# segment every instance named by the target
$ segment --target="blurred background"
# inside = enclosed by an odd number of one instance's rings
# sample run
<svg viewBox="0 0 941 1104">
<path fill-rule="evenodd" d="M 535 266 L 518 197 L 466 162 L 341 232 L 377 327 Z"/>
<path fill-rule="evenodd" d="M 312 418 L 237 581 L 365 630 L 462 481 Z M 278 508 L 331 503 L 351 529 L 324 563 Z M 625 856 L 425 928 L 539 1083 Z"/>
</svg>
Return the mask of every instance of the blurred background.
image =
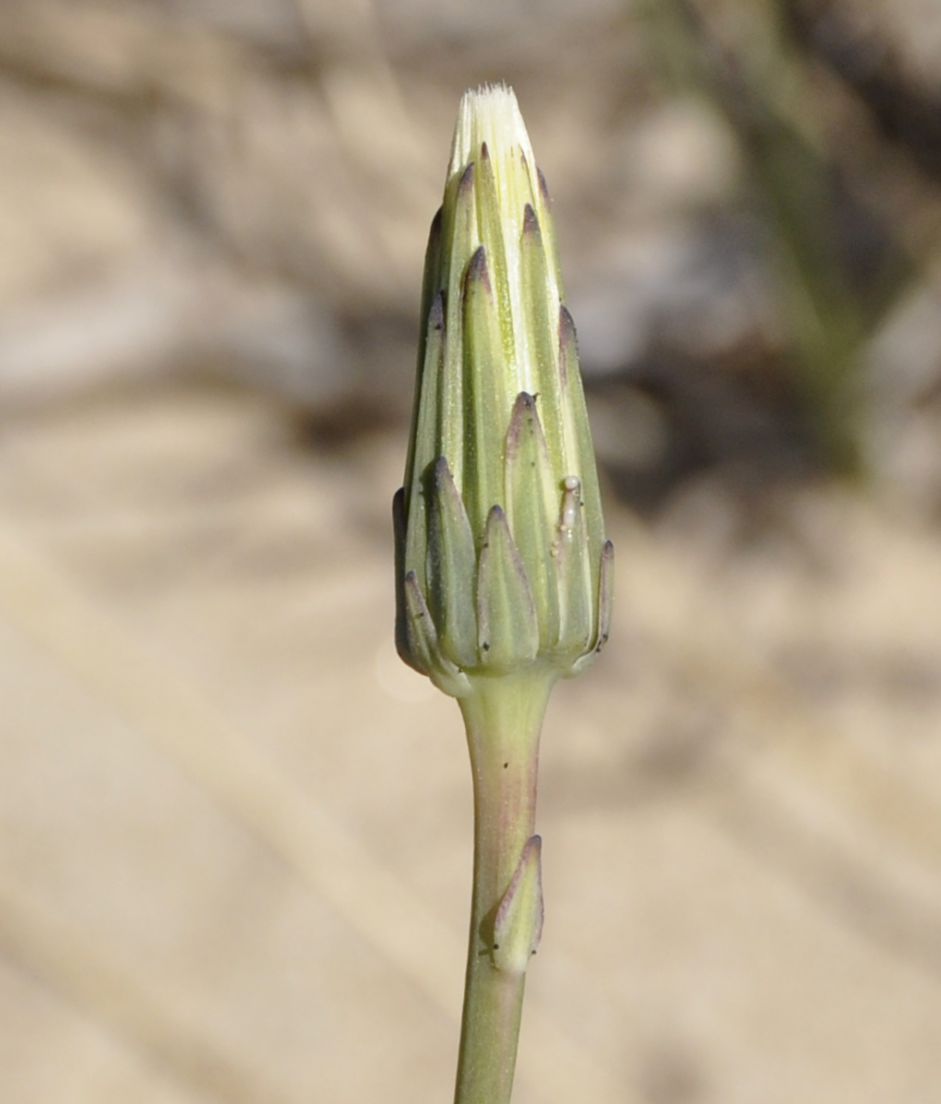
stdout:
<svg viewBox="0 0 941 1104">
<path fill-rule="evenodd" d="M 591 674 L 558 688 L 545 732 L 540 813 L 548 913 L 543 948 L 530 973 L 518 1078 L 517 1104 L 934 1104 L 941 1070 L 941 53 L 941 9 L 934 0 L 500 0 L 2 0 L 0 33 L 0 1099 L 11 1104 L 273 1104 L 449 1101 L 455 1060 L 470 876 L 470 781 L 457 710 L 393 655 L 389 504 L 404 462 L 425 232 L 440 196 L 457 102 L 464 87 L 502 78 L 514 85 L 550 187 L 619 562 L 615 636 Z"/>
</svg>

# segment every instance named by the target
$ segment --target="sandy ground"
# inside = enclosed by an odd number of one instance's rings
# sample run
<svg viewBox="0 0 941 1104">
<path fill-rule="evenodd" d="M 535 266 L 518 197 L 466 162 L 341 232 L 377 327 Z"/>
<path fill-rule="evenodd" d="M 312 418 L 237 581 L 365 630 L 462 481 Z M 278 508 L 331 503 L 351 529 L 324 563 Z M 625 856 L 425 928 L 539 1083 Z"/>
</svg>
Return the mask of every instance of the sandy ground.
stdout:
<svg viewBox="0 0 941 1104">
<path fill-rule="evenodd" d="M 13 1104 L 448 1100 L 458 1024 L 470 856 L 470 783 L 456 708 L 400 664 L 392 652 L 388 509 L 404 442 L 379 433 L 350 448 L 300 449 L 294 422 L 279 405 L 229 388 L 172 384 L 105 395 L 5 421 L 0 454 L 0 1098 Z M 531 970 L 519 1071 L 518 1103 L 929 1104 L 936 1100 L 941 1034 L 941 627 L 937 539 L 914 522 L 827 490 L 778 503 L 776 521 L 743 541 L 732 504 L 703 484 L 651 529 L 613 512 L 619 559 L 616 637 L 592 673 L 558 689 L 545 733 L 541 811 L 548 917 L 544 945 Z"/>
</svg>

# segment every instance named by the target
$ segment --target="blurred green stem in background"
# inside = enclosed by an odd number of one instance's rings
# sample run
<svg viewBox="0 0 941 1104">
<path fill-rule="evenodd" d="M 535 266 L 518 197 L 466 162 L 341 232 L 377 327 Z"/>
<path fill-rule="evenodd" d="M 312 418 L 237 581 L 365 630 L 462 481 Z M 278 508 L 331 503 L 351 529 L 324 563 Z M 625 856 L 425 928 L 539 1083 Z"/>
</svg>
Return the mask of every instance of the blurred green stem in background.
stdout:
<svg viewBox="0 0 941 1104">
<path fill-rule="evenodd" d="M 855 478 L 866 473 L 864 438 L 866 418 L 862 348 L 906 283 L 909 266 L 897 255 L 885 258 L 874 273 L 865 273 L 869 287 L 860 287 L 836 230 L 840 219 L 839 168 L 828 142 L 812 68 L 788 33 L 788 0 L 768 0 L 747 9 L 748 48 L 724 41 L 716 12 L 703 12 L 694 0 L 643 0 L 641 11 L 663 75 L 674 86 L 705 99 L 733 133 L 773 246 L 771 263 L 777 277 L 779 313 L 787 334 L 793 368 L 793 381 L 815 452 L 827 470 Z"/>
</svg>

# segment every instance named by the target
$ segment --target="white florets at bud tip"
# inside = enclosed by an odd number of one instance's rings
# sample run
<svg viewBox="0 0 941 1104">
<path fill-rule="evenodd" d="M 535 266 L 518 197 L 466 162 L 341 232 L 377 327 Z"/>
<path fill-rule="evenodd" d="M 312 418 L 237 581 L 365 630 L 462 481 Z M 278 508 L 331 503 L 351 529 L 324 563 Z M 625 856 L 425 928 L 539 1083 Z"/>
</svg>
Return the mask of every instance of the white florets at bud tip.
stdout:
<svg viewBox="0 0 941 1104">
<path fill-rule="evenodd" d="M 465 92 L 461 99 L 452 146 L 449 175 L 463 171 L 464 166 L 476 158 L 482 144 L 486 144 L 492 160 L 498 162 L 521 148 L 532 172 L 535 164 L 528 134 L 513 90 L 505 84 L 487 84 Z"/>
</svg>

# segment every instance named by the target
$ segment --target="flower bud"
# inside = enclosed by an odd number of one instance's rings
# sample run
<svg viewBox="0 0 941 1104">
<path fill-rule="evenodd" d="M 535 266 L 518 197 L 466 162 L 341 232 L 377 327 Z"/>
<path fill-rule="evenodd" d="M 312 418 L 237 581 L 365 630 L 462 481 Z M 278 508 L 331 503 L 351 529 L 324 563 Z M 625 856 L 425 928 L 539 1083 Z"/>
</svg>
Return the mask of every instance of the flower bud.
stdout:
<svg viewBox="0 0 941 1104">
<path fill-rule="evenodd" d="M 549 198 L 512 90 L 499 85 L 467 92 L 461 101 L 442 207 L 433 222 L 427 252 L 421 311 L 422 328 L 414 413 L 404 485 L 394 502 L 396 529 L 397 647 L 403 659 L 455 697 L 471 692 L 475 678 L 534 670 L 552 677 L 578 672 L 607 640 L 614 548 L 605 538 L 597 477 L 578 364 L 575 329 L 563 298 Z"/>
</svg>

